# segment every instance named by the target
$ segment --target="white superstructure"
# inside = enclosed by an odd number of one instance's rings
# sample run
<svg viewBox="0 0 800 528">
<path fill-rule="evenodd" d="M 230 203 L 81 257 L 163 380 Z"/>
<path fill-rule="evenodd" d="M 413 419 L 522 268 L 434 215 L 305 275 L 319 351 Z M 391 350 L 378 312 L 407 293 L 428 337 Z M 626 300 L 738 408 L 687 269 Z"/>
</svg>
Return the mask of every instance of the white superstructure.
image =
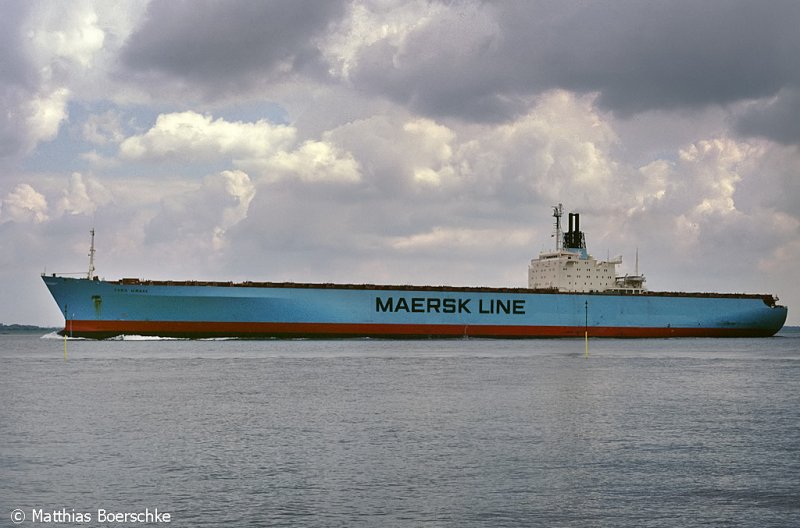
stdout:
<svg viewBox="0 0 800 528">
<path fill-rule="evenodd" d="M 616 276 L 616 266 L 622 263 L 622 256 L 604 261 L 599 261 L 587 253 L 584 236 L 579 227 L 579 214 L 569 213 L 569 231 L 562 236 L 561 227 L 562 206 L 560 203 L 554 210 L 555 224 L 556 250 L 542 253 L 530 262 L 528 276 L 528 287 L 534 289 L 549 289 L 566 292 L 607 292 L 614 291 L 630 293 L 640 293 L 645 290 L 644 283 L 646 278 L 638 273 L 638 257 L 636 275 Z"/>
</svg>

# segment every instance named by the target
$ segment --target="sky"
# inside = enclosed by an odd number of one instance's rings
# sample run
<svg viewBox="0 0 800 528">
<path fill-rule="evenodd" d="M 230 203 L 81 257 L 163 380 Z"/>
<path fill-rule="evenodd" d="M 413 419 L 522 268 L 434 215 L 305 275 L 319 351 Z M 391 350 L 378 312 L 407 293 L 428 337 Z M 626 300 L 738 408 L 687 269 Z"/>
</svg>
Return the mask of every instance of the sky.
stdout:
<svg viewBox="0 0 800 528">
<path fill-rule="evenodd" d="M 650 290 L 773 293 L 789 308 L 789 324 L 800 320 L 800 1 L 655 1 L 423 1 L 405 0 L 139 1 L 135 2 L 0 0 L 0 322 L 57 326 L 64 320 L 41 280 L 41 273 L 87 273 L 91 228 L 96 229 L 96 272 L 103 278 L 328 282 L 526 287 L 528 261 L 554 246 L 552 205 L 579 213 L 589 252 L 599 259 L 623 255 L 622 272 L 635 272 L 636 253 Z"/>
</svg>

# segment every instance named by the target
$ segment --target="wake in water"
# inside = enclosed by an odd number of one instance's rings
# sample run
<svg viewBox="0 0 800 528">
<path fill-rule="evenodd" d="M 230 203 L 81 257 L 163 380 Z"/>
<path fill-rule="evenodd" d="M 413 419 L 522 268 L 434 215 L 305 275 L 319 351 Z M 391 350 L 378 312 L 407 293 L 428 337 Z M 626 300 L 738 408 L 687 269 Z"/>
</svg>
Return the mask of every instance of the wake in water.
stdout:
<svg viewBox="0 0 800 528">
<path fill-rule="evenodd" d="M 222 341 L 237 340 L 240 338 L 230 337 L 206 338 L 202 339 L 167 337 L 139 335 L 121 335 L 103 339 L 103 341 L 193 341 Z M 64 336 L 59 334 L 57 330 L 41 336 L 41 339 L 50 339 L 63 340 Z M 94 339 L 79 337 L 66 336 L 68 341 L 95 341 Z"/>
<path fill-rule="evenodd" d="M 104 341 L 166 341 L 179 340 L 179 338 L 162 337 L 154 336 L 132 335 L 122 335 L 104 339 Z M 50 339 L 63 340 L 65 337 L 59 334 L 57 330 L 41 336 L 41 339 Z M 79 337 L 66 336 L 67 341 L 96 341 L 93 339 Z"/>
<path fill-rule="evenodd" d="M 58 331 L 54 331 L 41 336 L 41 339 L 48 339 L 63 340 L 65 336 L 59 335 Z M 79 341 L 88 340 L 87 338 L 79 337 L 73 337 L 67 336 L 67 341 Z"/>
<path fill-rule="evenodd" d="M 178 338 L 166 337 L 152 336 L 136 335 L 119 335 L 121 336 L 116 336 L 106 339 L 108 341 L 175 341 L 182 340 Z"/>
</svg>

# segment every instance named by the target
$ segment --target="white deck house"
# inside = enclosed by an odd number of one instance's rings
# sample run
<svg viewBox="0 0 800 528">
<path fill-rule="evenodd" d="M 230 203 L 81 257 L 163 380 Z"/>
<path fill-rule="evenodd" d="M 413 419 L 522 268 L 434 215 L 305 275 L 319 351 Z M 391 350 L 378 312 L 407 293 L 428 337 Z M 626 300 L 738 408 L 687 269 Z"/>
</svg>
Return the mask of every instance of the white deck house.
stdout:
<svg viewBox="0 0 800 528">
<path fill-rule="evenodd" d="M 561 228 L 562 204 L 553 209 L 556 220 L 556 233 L 557 247 L 555 251 L 544 252 L 530 262 L 528 276 L 528 287 L 534 289 L 550 289 L 566 292 L 605 292 L 638 293 L 645 291 L 644 276 L 638 274 L 638 257 L 636 275 L 616 276 L 616 266 L 622 263 L 622 256 L 604 261 L 599 261 L 587 253 L 584 234 L 580 231 L 579 214 L 569 213 L 569 231 L 562 236 Z"/>
</svg>

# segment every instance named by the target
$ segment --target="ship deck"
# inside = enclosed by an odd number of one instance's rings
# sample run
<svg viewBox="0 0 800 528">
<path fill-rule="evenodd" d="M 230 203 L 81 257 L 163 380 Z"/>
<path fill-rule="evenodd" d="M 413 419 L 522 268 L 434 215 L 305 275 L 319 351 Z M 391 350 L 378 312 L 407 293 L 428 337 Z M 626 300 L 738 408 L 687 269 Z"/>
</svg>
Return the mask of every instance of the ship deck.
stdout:
<svg viewBox="0 0 800 528">
<path fill-rule="evenodd" d="M 271 288 L 358 290 L 378 290 L 444 292 L 471 292 L 494 293 L 584 295 L 662 297 L 734 298 L 760 299 L 769 306 L 776 306 L 778 299 L 770 294 L 657 291 L 642 291 L 630 292 L 622 290 L 581 292 L 561 291 L 549 288 L 537 289 L 513 287 L 426 285 L 400 285 L 378 284 L 283 282 L 260 282 L 246 281 L 242 282 L 224 281 L 167 281 L 132 278 L 124 278 L 117 281 L 107 281 L 113 284 L 151 286 L 193 286 L 216 287 Z"/>
</svg>

